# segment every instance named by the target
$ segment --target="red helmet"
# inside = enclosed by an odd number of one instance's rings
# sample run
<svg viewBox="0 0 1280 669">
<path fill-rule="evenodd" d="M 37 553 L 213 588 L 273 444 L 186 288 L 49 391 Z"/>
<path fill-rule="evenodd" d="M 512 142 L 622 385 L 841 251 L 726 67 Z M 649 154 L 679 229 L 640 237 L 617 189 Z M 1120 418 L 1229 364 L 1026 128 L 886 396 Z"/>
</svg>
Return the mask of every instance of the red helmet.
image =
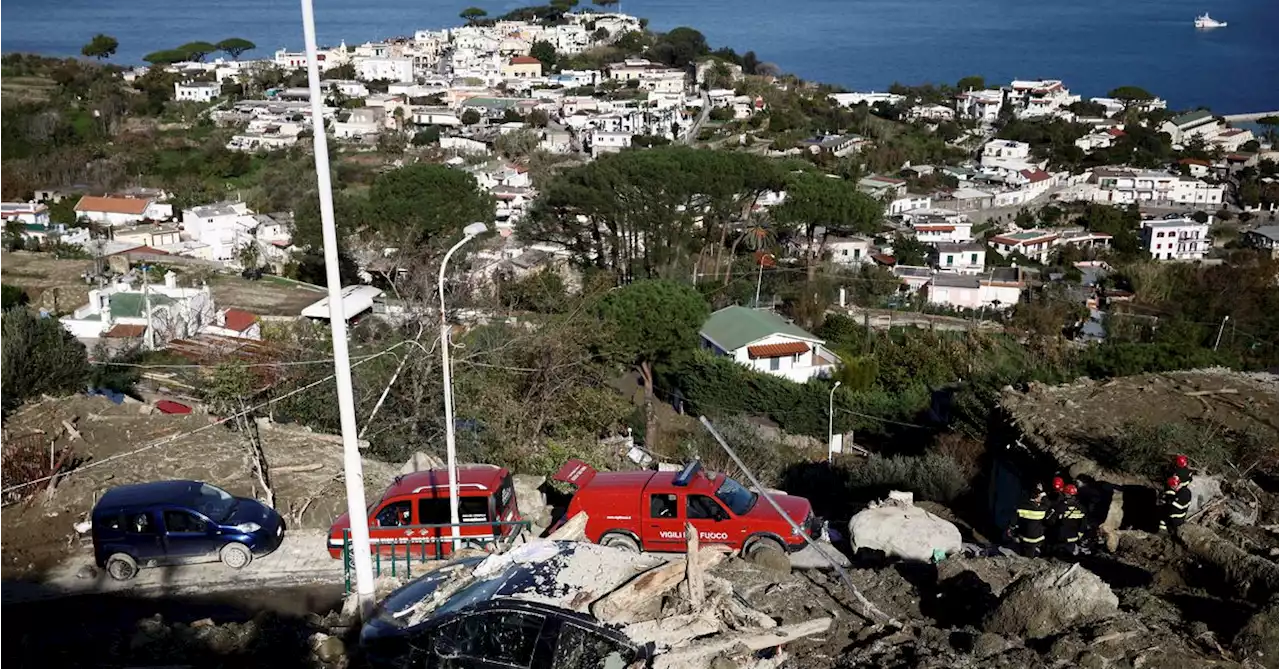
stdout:
<svg viewBox="0 0 1280 669">
<path fill-rule="evenodd" d="M 1175 458 L 1175 465 L 1179 468 L 1186 468 L 1189 462 L 1188 458 L 1184 455 L 1177 455 Z"/>
<path fill-rule="evenodd" d="M 1058 492 L 1062 492 L 1064 490 L 1065 482 L 1062 477 L 1054 477 L 1052 484 L 1054 490 Z"/>
<path fill-rule="evenodd" d="M 1170 477 L 1167 481 L 1167 484 L 1170 489 L 1175 489 L 1179 487 L 1181 483 L 1179 477 L 1175 475 Z"/>
<path fill-rule="evenodd" d="M 1070 496 L 1075 496 L 1078 492 L 1077 487 L 1073 484 L 1066 484 L 1064 488 L 1064 493 Z"/>
</svg>

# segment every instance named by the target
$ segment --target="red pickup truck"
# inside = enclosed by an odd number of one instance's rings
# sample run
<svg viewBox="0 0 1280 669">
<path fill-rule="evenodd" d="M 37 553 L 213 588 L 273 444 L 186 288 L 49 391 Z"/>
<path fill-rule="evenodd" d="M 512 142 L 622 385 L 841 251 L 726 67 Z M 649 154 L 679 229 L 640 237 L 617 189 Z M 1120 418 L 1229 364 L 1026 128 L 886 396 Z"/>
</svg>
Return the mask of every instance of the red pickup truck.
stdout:
<svg viewBox="0 0 1280 669">
<path fill-rule="evenodd" d="M 688 522 L 697 530 L 701 544 L 725 544 L 753 559 L 757 551 L 795 551 L 807 545 L 805 539 L 764 499 L 728 476 L 703 471 L 700 462 L 694 461 L 679 472 L 646 470 L 621 472 L 599 472 L 580 460 L 574 459 L 567 462 L 553 478 L 578 487 L 560 524 L 582 511 L 587 512 L 586 538 L 596 543 L 632 550 L 682 552 L 686 550 L 685 526 Z M 810 503 L 806 498 L 771 492 L 771 496 L 802 531 L 817 539 L 822 530 L 822 521 L 814 516 Z"/>
</svg>

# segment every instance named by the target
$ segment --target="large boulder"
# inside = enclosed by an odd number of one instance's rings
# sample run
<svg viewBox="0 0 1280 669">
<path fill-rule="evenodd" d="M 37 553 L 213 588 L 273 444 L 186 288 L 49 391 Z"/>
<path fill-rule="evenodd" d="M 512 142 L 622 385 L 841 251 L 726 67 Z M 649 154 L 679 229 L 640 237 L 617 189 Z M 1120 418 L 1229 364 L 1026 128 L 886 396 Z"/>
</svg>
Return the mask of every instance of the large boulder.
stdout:
<svg viewBox="0 0 1280 669">
<path fill-rule="evenodd" d="M 913 504 L 899 493 L 854 515 L 849 524 L 850 540 L 855 551 L 863 548 L 882 551 L 887 555 L 911 561 L 930 562 L 939 551 L 946 556 L 959 552 L 962 547 L 962 536 L 955 525 Z"/>
<path fill-rule="evenodd" d="M 529 475 L 517 474 L 512 476 L 517 504 L 524 519 L 530 521 L 532 535 L 537 536 L 552 523 L 552 508 L 548 503 L 546 495 L 543 491 L 543 487 L 546 481 L 545 477 Z"/>
<path fill-rule="evenodd" d="M 434 469 L 443 469 L 445 466 L 445 462 L 436 456 L 421 452 L 415 452 L 411 456 L 400 468 L 399 474 L 404 475 Z"/>
<path fill-rule="evenodd" d="M 1076 564 L 1068 566 L 1059 564 L 1022 577 L 1007 588 L 1000 602 L 984 624 L 984 630 L 997 634 L 1030 638 L 1045 638 L 1065 631 L 1074 626 L 1110 617 L 1118 611 L 1118 598 L 1101 578 Z"/>
<path fill-rule="evenodd" d="M 1188 514 L 1193 514 L 1203 508 L 1211 501 L 1221 496 L 1223 492 L 1221 478 L 1216 476 L 1201 475 L 1195 477 L 1186 485 L 1192 492 L 1191 504 L 1188 510 Z"/>
</svg>

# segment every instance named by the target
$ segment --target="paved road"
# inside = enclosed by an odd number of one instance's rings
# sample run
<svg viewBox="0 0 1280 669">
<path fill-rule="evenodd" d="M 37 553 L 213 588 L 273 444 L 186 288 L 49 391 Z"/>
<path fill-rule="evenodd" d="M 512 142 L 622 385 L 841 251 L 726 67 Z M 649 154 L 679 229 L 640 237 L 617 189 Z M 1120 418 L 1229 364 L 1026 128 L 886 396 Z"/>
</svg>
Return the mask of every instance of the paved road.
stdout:
<svg viewBox="0 0 1280 669">
<path fill-rule="evenodd" d="M 688 144 L 692 144 L 696 139 L 699 132 L 706 121 L 709 115 L 711 108 L 709 97 L 706 92 L 702 92 L 701 95 L 703 104 L 699 116 L 686 134 L 683 139 L 683 143 Z"/>
</svg>

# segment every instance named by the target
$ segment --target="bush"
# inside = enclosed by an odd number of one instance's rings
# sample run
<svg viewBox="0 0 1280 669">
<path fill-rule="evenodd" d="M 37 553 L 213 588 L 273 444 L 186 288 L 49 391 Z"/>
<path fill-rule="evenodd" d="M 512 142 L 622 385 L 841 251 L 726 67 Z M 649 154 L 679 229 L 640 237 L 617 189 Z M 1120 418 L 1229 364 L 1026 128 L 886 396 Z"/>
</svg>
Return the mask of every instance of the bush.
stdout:
<svg viewBox="0 0 1280 669">
<path fill-rule="evenodd" d="M 5 416 L 29 398 L 47 393 L 57 395 L 82 390 L 89 373 L 89 364 L 85 347 L 63 328 L 58 319 L 44 318 L 25 309 L 15 309 L 4 313 L 0 336 L 2 379 L 3 412 Z"/>
<path fill-rule="evenodd" d="M 960 465 L 952 457 L 938 453 L 928 453 L 921 456 L 887 456 L 873 455 L 860 463 L 844 470 L 847 487 L 854 495 L 870 493 L 870 498 L 882 498 L 891 490 L 910 491 L 918 498 L 946 504 L 956 499 L 968 486 Z"/>
<path fill-rule="evenodd" d="M 1248 471 L 1274 463 L 1277 457 L 1275 435 L 1231 428 L 1214 422 L 1205 422 L 1151 424 L 1132 422 L 1123 426 L 1115 437 L 1089 443 L 1089 454 L 1101 465 L 1113 470 L 1135 474 L 1159 481 L 1165 477 L 1173 457 L 1178 454 L 1187 455 L 1196 468 L 1212 472 Z"/>
</svg>

